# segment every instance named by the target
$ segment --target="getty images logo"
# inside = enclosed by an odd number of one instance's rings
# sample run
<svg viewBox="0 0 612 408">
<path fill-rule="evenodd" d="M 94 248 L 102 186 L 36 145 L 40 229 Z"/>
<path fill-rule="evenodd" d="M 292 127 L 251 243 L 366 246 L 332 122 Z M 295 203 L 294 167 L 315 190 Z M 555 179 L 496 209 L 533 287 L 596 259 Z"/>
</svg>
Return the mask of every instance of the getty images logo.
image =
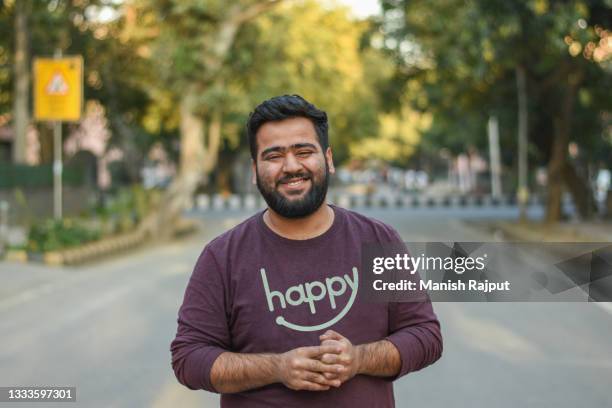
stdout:
<svg viewBox="0 0 612 408">
<path fill-rule="evenodd" d="M 311 314 L 316 314 L 315 302 L 322 300 L 327 295 L 332 309 L 336 309 L 336 305 L 335 298 L 344 294 L 349 286 L 352 291 L 349 300 L 341 312 L 329 321 L 313 326 L 303 326 L 289 322 L 282 316 L 277 316 L 275 320 L 277 324 L 298 331 L 315 331 L 324 329 L 333 325 L 345 316 L 352 306 L 356 297 L 358 286 L 358 271 L 356 267 L 352 267 L 353 274 L 352 279 L 348 274 L 326 278 L 324 283 L 319 281 L 314 281 L 289 287 L 283 295 L 282 291 L 270 290 L 264 267 L 260 270 L 268 306 L 270 312 L 274 312 L 274 299 L 276 298 L 282 309 L 286 308 L 288 304 L 292 306 L 297 306 L 308 302 Z"/>
</svg>

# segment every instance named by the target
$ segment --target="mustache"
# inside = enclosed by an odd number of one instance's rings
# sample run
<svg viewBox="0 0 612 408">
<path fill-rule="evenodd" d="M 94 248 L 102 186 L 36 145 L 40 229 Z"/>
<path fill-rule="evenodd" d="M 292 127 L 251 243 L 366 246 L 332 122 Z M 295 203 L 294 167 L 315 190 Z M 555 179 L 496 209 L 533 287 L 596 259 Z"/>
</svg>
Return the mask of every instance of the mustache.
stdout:
<svg viewBox="0 0 612 408">
<path fill-rule="evenodd" d="M 288 174 L 279 179 L 276 184 L 277 186 L 282 183 L 286 183 L 291 181 L 291 180 L 300 178 L 309 179 L 313 176 L 309 173 L 299 172 L 301 173 Z"/>
</svg>

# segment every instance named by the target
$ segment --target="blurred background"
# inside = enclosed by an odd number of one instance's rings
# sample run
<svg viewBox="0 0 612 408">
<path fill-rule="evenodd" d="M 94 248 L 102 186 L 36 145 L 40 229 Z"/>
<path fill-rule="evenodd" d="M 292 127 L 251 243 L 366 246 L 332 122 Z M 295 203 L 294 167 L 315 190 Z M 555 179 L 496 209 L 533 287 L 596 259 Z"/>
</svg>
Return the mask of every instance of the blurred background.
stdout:
<svg viewBox="0 0 612 408">
<path fill-rule="evenodd" d="M 177 384 L 170 367 L 168 347 L 176 329 L 176 314 L 192 267 L 204 243 L 262 208 L 264 204 L 251 182 L 250 159 L 244 125 L 250 111 L 263 100 L 281 94 L 299 94 L 329 113 L 330 141 L 338 171 L 331 182 L 329 200 L 392 224 L 406 241 L 612 241 L 612 0 L 428 0 L 310 0 L 0 0 L 0 344 L 0 385 L 77 385 L 77 403 L 86 406 L 214 406 L 217 397 L 204 392 L 191 392 Z M 447 339 L 444 359 L 434 367 L 396 382 L 397 405 L 460 406 L 610 406 L 609 382 L 612 373 L 612 307 L 608 304 L 443 304 L 436 305 Z M 52 122 L 36 116 L 34 59 L 79 55 L 83 60 L 81 115 L 78 120 Z M 62 83 L 49 88 L 62 93 Z"/>
</svg>

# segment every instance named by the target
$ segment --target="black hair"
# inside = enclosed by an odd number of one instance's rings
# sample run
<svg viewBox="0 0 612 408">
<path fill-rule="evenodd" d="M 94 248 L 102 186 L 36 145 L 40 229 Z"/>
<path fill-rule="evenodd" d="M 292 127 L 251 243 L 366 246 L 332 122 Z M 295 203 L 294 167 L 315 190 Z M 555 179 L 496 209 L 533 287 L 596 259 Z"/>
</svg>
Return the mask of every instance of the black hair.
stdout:
<svg viewBox="0 0 612 408">
<path fill-rule="evenodd" d="M 328 129 L 329 127 L 326 112 L 319 109 L 314 105 L 298 95 L 284 95 L 271 98 L 263 102 L 256 107 L 254 111 L 250 113 L 246 126 L 251 156 L 254 161 L 256 161 L 257 149 L 257 142 L 256 135 L 260 127 L 267 122 L 276 121 L 297 117 L 303 117 L 309 119 L 313 124 L 317 134 L 319 143 L 324 153 L 327 149 L 329 145 L 328 140 Z"/>
</svg>

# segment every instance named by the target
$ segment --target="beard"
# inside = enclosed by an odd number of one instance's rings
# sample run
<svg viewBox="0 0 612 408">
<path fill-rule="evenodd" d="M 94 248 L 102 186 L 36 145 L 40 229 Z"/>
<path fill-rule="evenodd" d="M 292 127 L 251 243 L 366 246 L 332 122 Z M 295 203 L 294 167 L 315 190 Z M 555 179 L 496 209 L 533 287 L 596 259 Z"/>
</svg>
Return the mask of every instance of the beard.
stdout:
<svg viewBox="0 0 612 408">
<path fill-rule="evenodd" d="M 316 178 L 312 172 L 305 171 L 286 175 L 275 183 L 275 188 L 269 188 L 260 178 L 258 172 L 256 176 L 257 187 L 269 207 L 278 214 L 286 218 L 303 218 L 315 212 L 324 202 L 328 188 L 329 176 L 329 169 L 326 161 L 325 163 L 325 171 L 322 177 Z M 311 185 L 308 191 L 303 193 L 303 197 L 294 199 L 289 199 L 277 190 L 280 183 L 290 179 L 299 177 L 306 178 L 311 181 Z"/>
</svg>

